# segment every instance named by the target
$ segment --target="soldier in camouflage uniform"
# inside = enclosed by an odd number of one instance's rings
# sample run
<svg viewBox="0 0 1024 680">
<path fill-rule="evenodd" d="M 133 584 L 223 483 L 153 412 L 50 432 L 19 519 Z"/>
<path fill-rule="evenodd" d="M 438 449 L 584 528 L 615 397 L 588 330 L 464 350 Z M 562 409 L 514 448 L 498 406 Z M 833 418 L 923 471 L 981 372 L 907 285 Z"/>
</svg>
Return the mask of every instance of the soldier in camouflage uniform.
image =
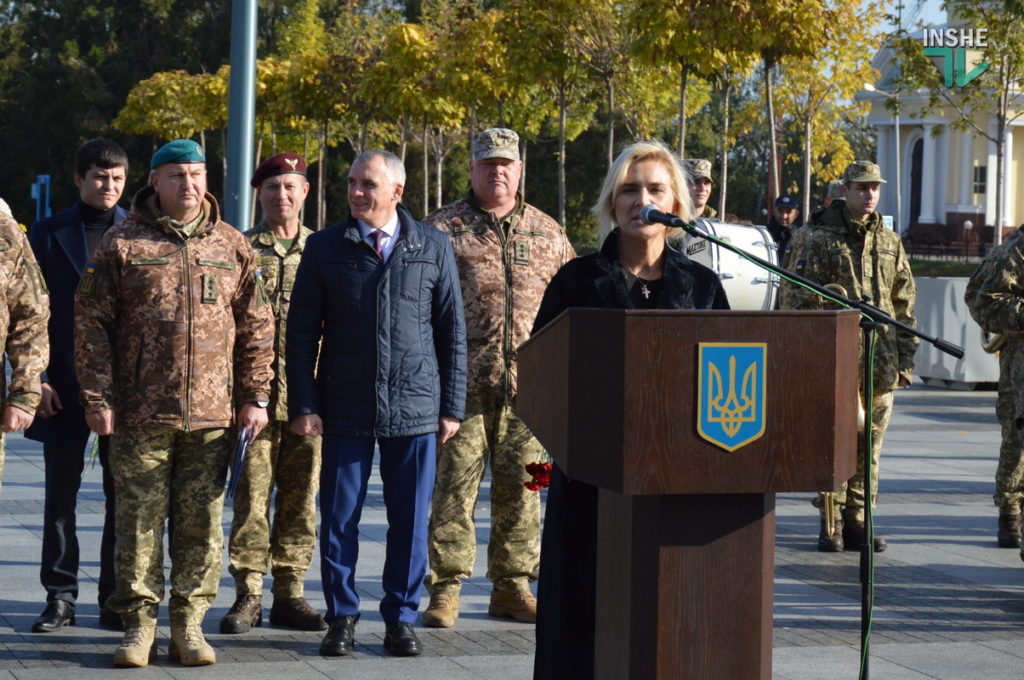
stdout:
<svg viewBox="0 0 1024 680">
<path fill-rule="evenodd" d="M 324 630 L 327 626 L 323 617 L 304 598 L 303 578 L 310 565 L 316 541 L 316 498 L 319 482 L 321 438 L 294 434 L 289 427 L 286 394 L 285 351 L 285 326 L 295 277 L 306 239 L 313 232 L 301 225 L 300 214 L 310 186 L 306 179 L 306 160 L 294 153 L 283 153 L 266 160 L 256 170 L 250 182 L 256 189 L 265 221 L 247 235 L 257 255 L 262 277 L 273 308 L 276 323 L 274 377 L 269 408 L 270 422 L 250 446 L 233 504 L 234 511 L 229 545 L 230 571 L 236 582 L 236 601 L 220 623 L 221 633 L 244 633 L 261 624 L 263 580 L 269 565 L 273 578 L 273 603 L 269 618 L 274 625 L 303 630 Z M 270 525 L 270 497 L 276 486 L 274 522 Z"/>
<path fill-rule="evenodd" d="M 1020 393 L 1024 386 L 1024 337 L 1017 313 L 1024 303 L 1024 288 L 1020 284 L 1024 263 L 1021 250 L 1024 245 L 1024 228 L 1020 228 L 1003 244 L 992 251 L 968 281 L 965 299 L 972 317 L 987 331 L 1003 335 L 1005 342 L 999 352 L 1000 371 L 996 414 L 1001 426 L 1001 443 L 995 481 L 994 503 L 999 509 L 997 539 L 999 547 L 1022 548 L 1021 504 L 1024 499 L 1024 445 L 1020 428 L 1024 425 L 1024 396 Z"/>
<path fill-rule="evenodd" d="M 255 254 L 246 238 L 221 219 L 217 202 L 206 190 L 206 166 L 202 147 L 189 140 L 178 140 L 161 147 L 151 159 L 150 185 L 136 193 L 127 219 L 106 232 L 79 284 L 76 299 L 75 363 L 88 426 L 100 435 L 113 434 L 110 461 L 118 493 L 116 508 L 116 590 L 109 607 L 121 615 L 127 631 L 113 658 L 116 666 L 143 667 L 156 656 L 155 627 L 164 589 L 162 536 L 168 512 L 174 515 L 174 530 L 171 536 L 170 658 L 188 666 L 215 663 L 215 654 L 202 635 L 201 623 L 216 594 L 221 565 L 223 489 L 233 440 L 230 428 L 234 419 L 233 404 L 241 403 L 236 423 L 257 433 L 266 425 L 272 375 L 274 319 L 259 278 Z"/>
<path fill-rule="evenodd" d="M 6 373 L 0 371 L 0 394 L 5 395 L 1 431 L 5 433 L 26 429 L 31 423 L 41 398 L 40 376 L 48 364 L 49 352 L 47 323 L 49 316 L 49 300 L 39 267 L 24 233 L 13 217 L 0 213 L 0 283 L 4 304 L 0 306 L 0 343 L 11 365 L 11 383 L 6 385 Z M 0 480 L 2 480 L 4 456 L 3 435 L 0 433 Z"/>
<path fill-rule="evenodd" d="M 877 165 L 867 161 L 854 161 L 843 173 L 845 202 L 834 202 L 809 229 L 799 252 L 792 252 L 789 261 L 795 272 L 822 284 L 838 284 L 853 299 L 870 298 L 870 302 L 906 325 L 914 326 L 915 283 L 899 236 L 884 226 L 881 216 L 875 210 L 883 180 Z M 910 334 L 886 325 L 878 331 L 873 382 L 874 400 L 870 408 L 873 438 L 871 490 L 872 508 L 876 505 L 881 446 L 891 413 L 895 388 L 909 385 L 918 339 Z M 865 518 L 864 441 L 859 435 L 857 472 L 835 496 L 837 504 L 844 506 L 842 522 L 837 522 L 835 534 L 828 534 L 823 516 L 818 546 L 821 551 L 859 550 L 866 540 Z M 783 281 L 781 309 L 821 309 L 828 305 L 816 294 Z M 875 535 L 874 551 L 885 550 L 886 542 Z"/>
<path fill-rule="evenodd" d="M 683 166 L 687 173 L 691 199 L 693 206 L 693 216 L 709 219 L 715 219 L 718 212 L 708 204 L 713 184 L 711 174 L 712 165 L 710 161 L 705 159 L 684 159 Z"/>
<path fill-rule="evenodd" d="M 524 465 L 541 460 L 543 449 L 515 413 L 517 347 L 527 339 L 549 279 L 575 254 L 561 225 L 520 198 L 518 191 L 521 168 L 517 133 L 498 127 L 480 132 L 472 139 L 471 190 L 469 196 L 440 208 L 423 221 L 450 233 L 454 246 L 464 300 L 468 346 L 467 413 L 459 432 L 439 450 L 430 526 L 428 587 L 432 598 L 423 615 L 424 626 L 451 627 L 458 615 L 461 581 L 472 574 L 476 545 L 474 512 L 487 462 L 491 467 L 491 533 L 488 549 L 487 578 L 494 584 L 488 614 L 532 622 L 536 617 L 536 602 L 528 585 L 537 579 L 540 547 L 540 506 L 538 494 L 523 487 L 530 478 Z"/>
</svg>

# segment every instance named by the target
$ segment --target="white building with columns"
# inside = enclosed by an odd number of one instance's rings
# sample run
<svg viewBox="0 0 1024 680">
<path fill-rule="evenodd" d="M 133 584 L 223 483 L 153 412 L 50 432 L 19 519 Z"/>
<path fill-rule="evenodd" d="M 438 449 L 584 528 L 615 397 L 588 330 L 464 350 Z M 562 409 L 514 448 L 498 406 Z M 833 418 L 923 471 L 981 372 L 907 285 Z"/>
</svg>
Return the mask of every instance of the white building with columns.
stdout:
<svg viewBox="0 0 1024 680">
<path fill-rule="evenodd" d="M 868 121 L 877 133 L 877 162 L 887 183 L 881 195 L 878 212 L 897 218 L 897 153 L 899 159 L 901 205 L 899 231 L 904 236 L 930 233 L 937 239 L 960 240 L 965 220 L 969 220 L 975 227 L 988 226 L 979 236 L 986 241 L 991 241 L 991 229 L 995 217 L 997 148 L 991 139 L 996 136 L 996 116 L 984 121 L 981 113 L 974 121 L 988 130 L 988 138 L 975 131 L 961 132 L 950 127 L 960 116 L 954 108 L 948 107 L 922 113 L 929 100 L 927 91 L 903 91 L 899 93 L 899 130 L 897 135 L 895 114 L 887 104 L 897 90 L 893 80 L 898 67 L 889 48 L 883 46 L 872 63 L 881 75 L 875 84 L 876 92 L 864 91 L 856 99 L 872 103 Z M 1012 123 L 1005 132 L 1003 228 L 1014 227 L 1024 222 L 1024 191 L 1018 190 L 1018 172 L 1024 160 L 1024 123 L 1024 118 Z"/>
</svg>

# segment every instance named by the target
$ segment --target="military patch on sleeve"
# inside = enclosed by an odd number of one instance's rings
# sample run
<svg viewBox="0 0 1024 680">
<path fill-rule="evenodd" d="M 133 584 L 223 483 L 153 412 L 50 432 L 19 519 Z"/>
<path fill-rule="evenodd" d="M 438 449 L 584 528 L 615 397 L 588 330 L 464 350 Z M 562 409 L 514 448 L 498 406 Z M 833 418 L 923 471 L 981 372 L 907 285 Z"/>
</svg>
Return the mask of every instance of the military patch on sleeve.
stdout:
<svg viewBox="0 0 1024 680">
<path fill-rule="evenodd" d="M 207 273 L 202 274 L 202 302 L 205 304 L 216 304 L 218 297 L 217 292 L 218 288 L 216 275 Z"/>
<path fill-rule="evenodd" d="M 81 297 L 93 297 L 97 291 L 95 265 L 90 262 L 80 280 L 77 289 L 77 295 Z"/>
<path fill-rule="evenodd" d="M 530 263 L 530 244 L 528 241 L 518 240 L 514 242 L 514 264 L 527 265 Z"/>
<path fill-rule="evenodd" d="M 37 300 L 40 300 L 43 295 L 49 294 L 48 288 L 40 266 L 37 262 L 34 261 L 29 263 L 28 269 Z"/>
</svg>

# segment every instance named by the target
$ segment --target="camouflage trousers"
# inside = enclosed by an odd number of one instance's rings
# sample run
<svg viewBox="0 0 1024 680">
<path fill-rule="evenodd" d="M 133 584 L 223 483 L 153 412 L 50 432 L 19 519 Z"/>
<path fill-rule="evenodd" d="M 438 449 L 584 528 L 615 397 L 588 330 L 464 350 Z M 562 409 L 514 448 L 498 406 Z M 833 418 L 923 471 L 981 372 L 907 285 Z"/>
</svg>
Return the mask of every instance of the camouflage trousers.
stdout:
<svg viewBox="0 0 1024 680">
<path fill-rule="evenodd" d="M 857 469 L 854 475 L 835 492 L 834 500 L 837 505 L 844 506 L 843 516 L 845 520 L 865 521 L 865 490 L 864 467 L 865 438 L 863 433 L 858 433 L 857 450 Z M 871 491 L 872 509 L 877 506 L 880 460 L 880 456 L 884 438 L 892 414 L 895 391 L 875 392 L 872 411 L 872 432 L 873 438 L 871 480 Z M 819 498 L 818 506 L 823 507 L 823 499 Z"/>
<path fill-rule="evenodd" d="M 316 503 L 321 462 L 321 438 L 296 435 L 291 432 L 287 422 L 271 421 L 250 446 L 233 503 L 233 517 L 229 547 L 230 571 L 234 577 L 238 594 L 263 594 L 263 578 L 269 567 L 273 578 L 272 592 L 275 598 L 303 597 L 303 580 L 310 565 L 316 542 Z M 270 497 L 276 485 L 273 524 L 270 520 Z"/>
<path fill-rule="evenodd" d="M 531 479 L 524 466 L 541 458 L 542 448 L 526 426 L 515 414 L 513 400 L 476 392 L 467 396 L 466 416 L 457 434 L 439 449 L 429 531 L 429 572 L 426 582 L 431 592 L 459 592 L 462 580 L 472 575 L 476 552 L 474 515 L 480 488 L 488 461 L 491 468 L 491 531 L 489 543 L 487 577 L 498 591 L 526 592 L 538 574 L 540 546 L 540 494 L 525 488 L 524 483 Z"/>
<path fill-rule="evenodd" d="M 200 625 L 216 595 L 221 569 L 223 534 L 221 525 L 224 490 L 231 441 L 229 430 L 220 428 L 186 432 L 163 427 L 122 427 L 114 431 L 109 459 L 117 490 L 115 567 L 117 588 L 107 605 L 123 617 L 126 627 L 155 624 L 164 593 L 163 546 L 164 525 L 169 513 L 174 520 L 169 542 L 171 594 L 169 604 L 171 625 Z"/>
<path fill-rule="evenodd" d="M 1001 426 L 1001 439 L 993 499 L 1001 514 L 1019 514 L 1024 496 L 1024 444 L 1018 422 L 1024 425 L 1024 416 L 1018 415 L 1016 380 L 1021 379 L 1014 373 L 1020 371 L 1019 365 L 1022 359 L 1021 352 L 1024 347 L 1024 342 L 1016 338 L 1010 338 L 999 355 L 1000 372 L 996 408 L 996 414 Z"/>
<path fill-rule="evenodd" d="M 3 468 L 4 468 L 5 451 L 6 443 L 4 433 L 0 432 L 0 489 L 2 489 Z"/>
</svg>

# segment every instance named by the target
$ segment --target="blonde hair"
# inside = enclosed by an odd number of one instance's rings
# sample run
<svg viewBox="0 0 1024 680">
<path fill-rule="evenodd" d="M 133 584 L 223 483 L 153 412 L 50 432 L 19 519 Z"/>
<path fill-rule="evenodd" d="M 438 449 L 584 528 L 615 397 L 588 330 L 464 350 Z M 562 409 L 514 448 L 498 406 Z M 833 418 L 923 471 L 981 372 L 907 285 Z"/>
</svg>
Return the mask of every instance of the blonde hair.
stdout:
<svg viewBox="0 0 1024 680">
<path fill-rule="evenodd" d="M 662 143 L 655 140 L 637 141 L 621 151 L 613 163 L 607 174 L 598 200 L 592 209 L 598 220 L 599 226 L 599 235 L 601 242 L 616 226 L 614 215 L 614 203 L 630 169 L 637 163 L 650 160 L 660 161 L 669 173 L 671 186 L 675 201 L 671 211 L 684 220 L 690 220 L 692 212 L 692 205 L 686 175 L 677 156 Z M 669 236 L 679 230 L 671 229 Z"/>
</svg>

